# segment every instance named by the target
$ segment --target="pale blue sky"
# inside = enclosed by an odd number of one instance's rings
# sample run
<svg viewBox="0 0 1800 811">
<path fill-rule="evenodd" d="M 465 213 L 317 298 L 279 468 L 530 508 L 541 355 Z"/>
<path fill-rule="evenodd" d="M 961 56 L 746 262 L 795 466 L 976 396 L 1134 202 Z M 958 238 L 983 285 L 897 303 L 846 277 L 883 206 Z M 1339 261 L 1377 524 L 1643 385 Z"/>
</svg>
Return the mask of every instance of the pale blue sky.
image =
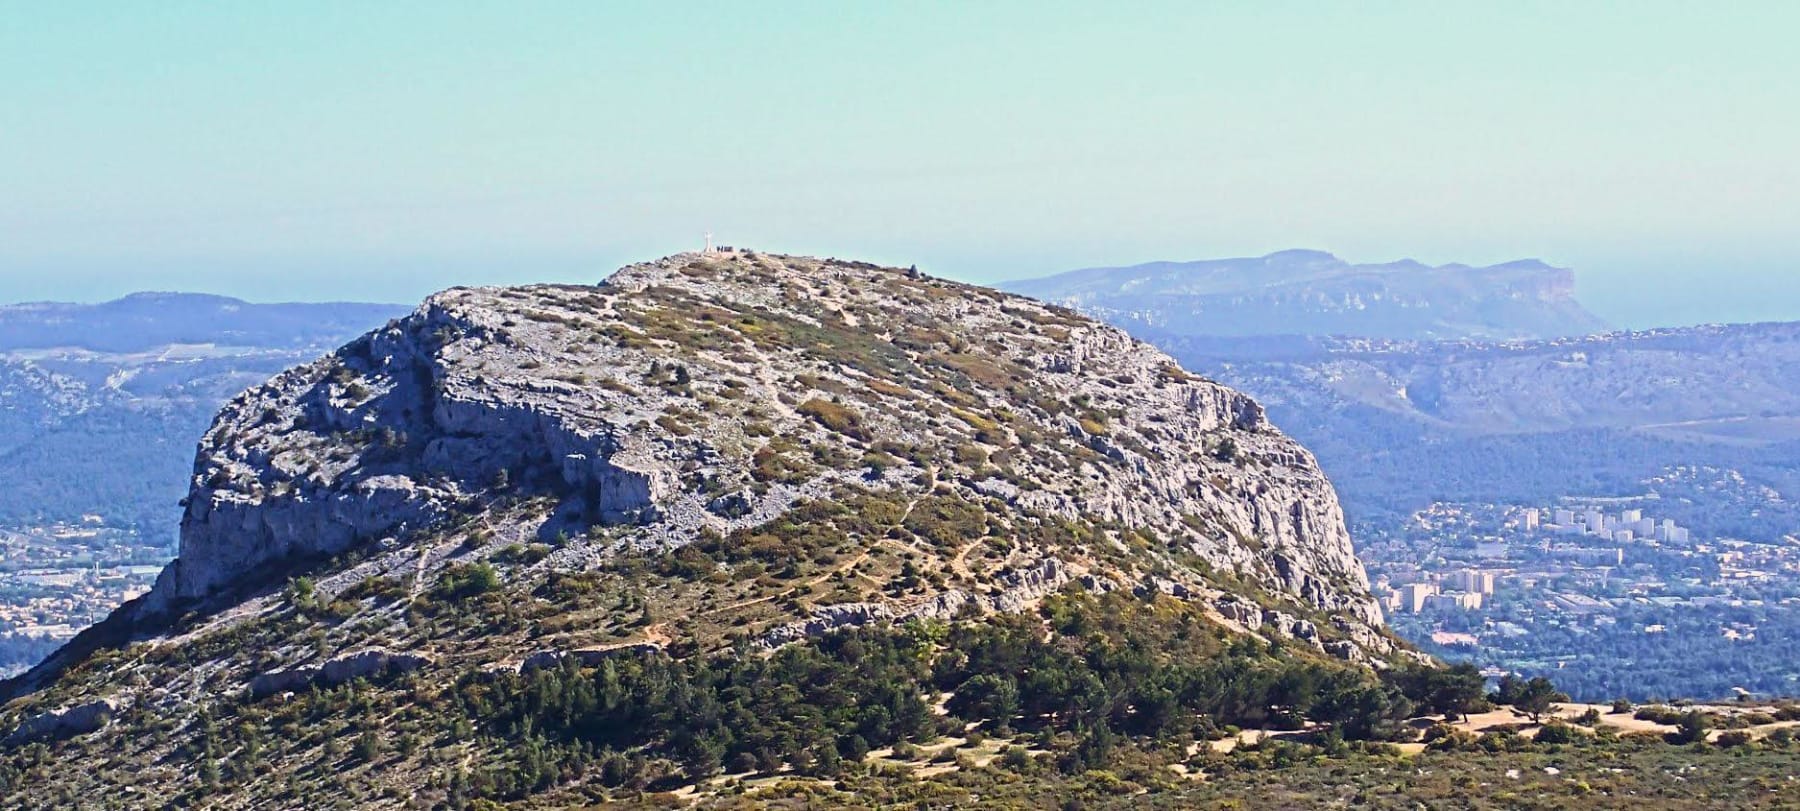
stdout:
<svg viewBox="0 0 1800 811">
<path fill-rule="evenodd" d="M 1620 324 L 1800 318 L 1800 48 L 1800 3 L 1136 3 L 1121 11 L 1099 3 L 184 3 L 0 3 L 0 299 L 101 299 L 137 289 L 199 289 L 259 299 L 413 299 L 450 284 L 594 280 L 621 263 L 693 247 L 709 227 L 721 240 L 776 251 L 868 257 L 982 282 L 1099 264 L 1257 254 L 1290 247 L 1324 248 L 1354 261 L 1488 262 L 1528 256 L 1578 268 L 1583 298 Z"/>
</svg>

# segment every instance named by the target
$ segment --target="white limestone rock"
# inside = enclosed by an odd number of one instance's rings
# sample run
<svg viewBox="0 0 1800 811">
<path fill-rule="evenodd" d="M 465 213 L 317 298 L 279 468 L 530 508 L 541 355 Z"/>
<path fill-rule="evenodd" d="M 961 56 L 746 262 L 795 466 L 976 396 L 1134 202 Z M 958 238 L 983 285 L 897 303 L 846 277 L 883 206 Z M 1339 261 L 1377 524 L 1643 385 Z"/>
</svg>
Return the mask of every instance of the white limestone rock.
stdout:
<svg viewBox="0 0 1800 811">
<path fill-rule="evenodd" d="M 241 589 L 277 585 L 306 564 L 354 550 L 395 549 L 515 498 L 545 498 L 557 506 L 541 528 L 512 528 L 515 534 L 576 532 L 544 565 L 584 568 L 624 549 L 655 550 L 770 521 L 805 499 L 829 498 L 842 485 L 915 493 L 925 480 L 971 499 L 997 498 L 1025 520 L 1067 519 L 1135 529 L 1158 539 L 1137 571 L 1083 573 L 1047 549 L 1017 581 L 996 581 L 990 594 L 949 590 L 920 605 L 830 608 L 794 626 L 816 629 L 890 618 L 952 614 L 971 601 L 981 610 L 1018 610 L 1072 579 L 1141 584 L 1153 569 L 1171 571 L 1157 589 L 1199 600 L 1217 592 L 1204 569 L 1233 574 L 1294 602 L 1295 607 L 1373 630 L 1382 623 L 1332 489 L 1308 452 L 1269 424 L 1260 405 L 1236 391 L 1183 372 L 1167 356 L 1115 329 L 1030 300 L 853 262 L 733 254 L 679 256 L 625 268 L 599 286 L 455 289 L 433 296 L 412 315 L 238 397 L 223 410 L 199 447 L 178 557 L 134 612 L 143 621 L 230 602 Z M 968 447 L 1010 453 L 1006 478 L 969 470 L 819 468 L 803 480 L 768 481 L 754 470 L 770 436 L 859 458 L 868 446 L 798 412 L 808 400 L 843 402 L 860 416 L 860 435 L 925 448 L 945 459 Z M 581 540 L 587 526 L 633 527 L 603 543 Z M 1276 623 L 1298 639 L 1317 635 L 1310 619 Z M 814 342 L 759 340 L 776 327 Z M 447 558 L 427 555 L 416 574 L 428 578 Z M 946 357 L 968 366 L 945 374 Z"/>
<path fill-rule="evenodd" d="M 108 725 L 119 708 L 114 699 L 103 699 L 32 716 L 26 719 L 0 742 L 7 746 L 13 746 L 37 742 L 57 742 L 98 731 Z"/>
</svg>

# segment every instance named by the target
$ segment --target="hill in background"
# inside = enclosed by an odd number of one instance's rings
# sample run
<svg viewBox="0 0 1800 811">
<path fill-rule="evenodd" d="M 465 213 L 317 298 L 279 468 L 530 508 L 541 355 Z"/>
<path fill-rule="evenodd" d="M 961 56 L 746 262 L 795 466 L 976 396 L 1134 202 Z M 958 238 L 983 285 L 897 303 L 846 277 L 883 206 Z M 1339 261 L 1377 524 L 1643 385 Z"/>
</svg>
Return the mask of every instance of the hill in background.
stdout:
<svg viewBox="0 0 1800 811">
<path fill-rule="evenodd" d="M 1355 514 L 1410 511 L 1432 501 L 1541 501 L 1569 495 L 1618 496 L 1639 494 L 1647 482 L 1683 465 L 1739 470 L 1754 485 L 1775 495 L 1749 504 L 1720 493 L 1666 492 L 1662 510 L 1704 532 L 1774 542 L 1795 529 L 1800 484 L 1794 450 L 1800 443 L 1800 323 L 1692 327 L 1532 341 L 1399 342 L 1337 339 L 1165 339 L 1159 343 L 1185 364 L 1250 392 L 1268 405 L 1275 420 L 1316 449 Z"/>
<path fill-rule="evenodd" d="M 1411 260 L 1382 264 L 1352 264 L 1322 251 L 1291 250 L 1253 258 L 1148 263 L 1126 267 L 1095 268 L 1000 284 L 1002 289 L 1075 308 L 1125 328 L 1145 340 L 1198 336 L 1324 335 L 1433 340 L 1465 338 L 1502 339 L 1580 335 L 1603 331 L 1606 325 L 1575 300 L 1573 271 L 1526 259 L 1482 268 L 1456 264 L 1433 267 Z"/>
<path fill-rule="evenodd" d="M 374 326 L 404 314 L 411 308 L 376 304 L 253 304 L 233 299 L 195 294 L 145 293 L 102 304 L 43 303 L 0 306 L 0 479 L 9 483 L 0 493 L 0 523 L 72 521 L 93 513 L 118 526 L 167 527 L 178 514 L 176 502 L 186 490 L 193 445 L 223 401 L 289 367 L 313 359 Z"/>
</svg>

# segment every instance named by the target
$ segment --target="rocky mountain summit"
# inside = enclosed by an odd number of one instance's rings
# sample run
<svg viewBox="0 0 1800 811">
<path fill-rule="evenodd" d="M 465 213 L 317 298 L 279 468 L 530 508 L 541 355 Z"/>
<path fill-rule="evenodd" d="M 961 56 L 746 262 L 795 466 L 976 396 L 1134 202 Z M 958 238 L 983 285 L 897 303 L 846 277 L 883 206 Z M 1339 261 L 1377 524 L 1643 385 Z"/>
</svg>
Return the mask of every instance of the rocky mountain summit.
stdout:
<svg viewBox="0 0 1800 811">
<path fill-rule="evenodd" d="M 1145 264 L 1080 270 L 1003 284 L 1003 289 L 1063 304 L 1126 328 L 1146 340 L 1199 336 L 1319 335 L 1421 340 L 1538 338 L 1589 334 L 1605 330 L 1605 324 L 1574 299 L 1574 274 L 1531 258 L 1481 268 L 1460 264 L 1429 266 L 1411 259 L 1379 264 L 1354 264 L 1322 251 L 1290 250 L 1259 257 Z"/>
<path fill-rule="evenodd" d="M 171 723 L 279 692 L 381 677 L 424 684 L 545 667 L 609 667 L 613 658 L 653 651 L 679 657 L 773 649 L 843 628 L 1022 613 L 1057 592 L 1138 594 L 1189 605 L 1232 634 L 1260 634 L 1334 658 L 1379 664 L 1393 653 L 1331 488 L 1308 452 L 1272 426 L 1249 397 L 1194 375 L 1117 329 L 1029 299 L 864 263 L 734 252 L 681 255 L 624 268 L 599 285 L 453 289 L 323 359 L 290 370 L 229 402 L 200 443 L 177 558 L 149 593 L 13 684 L 0 728 L 62 729 L 34 718 L 105 700 L 110 716 Z M 122 735 L 117 723 L 78 742 Z"/>
</svg>

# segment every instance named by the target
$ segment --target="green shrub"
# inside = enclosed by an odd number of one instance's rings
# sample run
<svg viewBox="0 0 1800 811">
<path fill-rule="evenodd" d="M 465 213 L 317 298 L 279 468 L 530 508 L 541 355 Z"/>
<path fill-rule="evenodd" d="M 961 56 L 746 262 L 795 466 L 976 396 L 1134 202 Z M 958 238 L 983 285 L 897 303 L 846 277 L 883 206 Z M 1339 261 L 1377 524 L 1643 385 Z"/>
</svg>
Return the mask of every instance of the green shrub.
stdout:
<svg viewBox="0 0 1800 811">
<path fill-rule="evenodd" d="M 433 590 L 434 596 L 446 600 L 457 601 L 484 594 L 497 590 L 500 586 L 500 579 L 495 569 L 487 563 L 453 565 L 445 569 Z"/>
<path fill-rule="evenodd" d="M 1753 740 L 1752 734 L 1743 730 L 1730 730 L 1721 733 L 1716 741 L 1716 745 L 1722 748 L 1734 748 L 1748 746 Z"/>
<path fill-rule="evenodd" d="M 1553 721 L 1541 727 L 1535 738 L 1536 742 L 1543 744 L 1568 744 L 1573 743 L 1580 739 L 1581 733 L 1576 732 L 1572 726 L 1561 722 Z"/>
</svg>

